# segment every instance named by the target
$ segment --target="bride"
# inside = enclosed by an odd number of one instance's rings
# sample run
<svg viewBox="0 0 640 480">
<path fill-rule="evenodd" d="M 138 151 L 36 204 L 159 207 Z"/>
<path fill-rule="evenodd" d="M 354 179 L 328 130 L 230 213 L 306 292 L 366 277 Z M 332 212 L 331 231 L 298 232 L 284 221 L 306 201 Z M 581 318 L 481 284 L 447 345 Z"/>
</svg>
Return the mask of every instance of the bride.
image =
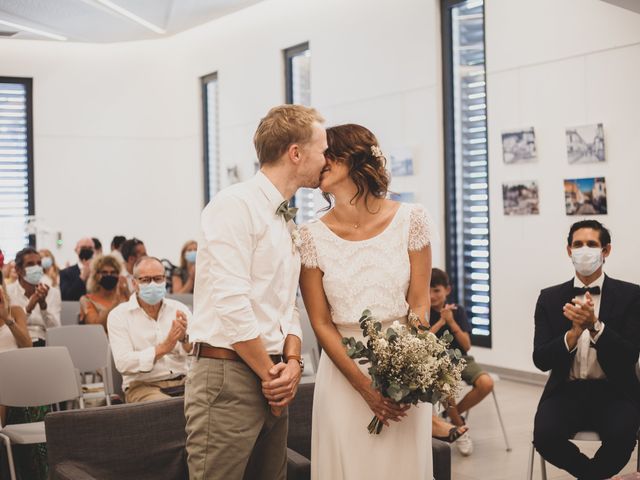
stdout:
<svg viewBox="0 0 640 480">
<path fill-rule="evenodd" d="M 426 324 L 426 314 L 429 310 L 429 294 L 432 226 L 423 207 L 415 204 L 402 204 L 386 199 L 389 180 L 383 156 L 375 136 L 363 126 L 348 124 L 327 129 L 327 164 L 322 174 L 320 188 L 334 206 L 319 220 L 301 227 L 301 250 L 302 268 L 300 286 L 310 321 L 323 350 L 316 378 L 312 421 L 311 480 L 355 480 L 368 479 L 421 480 L 432 479 L 431 426 L 432 405 L 427 403 L 409 408 L 384 397 L 372 387 L 366 365 L 359 365 L 347 356 L 341 339 L 345 336 L 363 340 L 358 321 L 363 310 L 370 309 L 375 319 L 383 323 L 383 329 L 395 320 L 405 321 L 410 308 Z M 370 435 L 366 429 L 374 413 L 385 425 L 380 435 Z"/>
</svg>

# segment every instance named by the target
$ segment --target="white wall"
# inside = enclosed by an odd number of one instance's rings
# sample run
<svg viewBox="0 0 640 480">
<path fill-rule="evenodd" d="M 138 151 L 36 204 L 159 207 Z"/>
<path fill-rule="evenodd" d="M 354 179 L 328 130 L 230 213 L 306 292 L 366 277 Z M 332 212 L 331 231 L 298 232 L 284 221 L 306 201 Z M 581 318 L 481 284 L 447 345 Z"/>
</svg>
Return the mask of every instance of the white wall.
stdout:
<svg viewBox="0 0 640 480">
<path fill-rule="evenodd" d="M 493 325 L 493 349 L 474 348 L 474 355 L 482 362 L 516 369 L 536 371 L 531 359 L 535 302 L 541 288 L 571 279 L 573 269 L 565 249 L 567 232 L 572 223 L 583 218 L 565 215 L 563 179 L 602 176 L 606 177 L 609 215 L 595 217 L 611 229 L 613 250 L 604 270 L 613 277 L 640 283 L 640 262 L 635 254 L 640 221 L 635 211 L 637 202 L 634 197 L 640 172 L 640 121 L 637 116 L 640 105 L 640 15 L 597 0 L 539 0 L 535 1 L 489 0 L 486 9 L 486 33 L 491 206 L 491 242 Z M 565 127 L 603 122 L 605 133 L 606 164 L 569 165 L 565 153 Z M 502 181 L 538 180 L 540 192 L 540 215 L 518 217 L 502 215 Z M 531 126 L 535 128 L 538 157 L 537 164 L 504 165 L 502 158 L 500 131 Z"/>
<path fill-rule="evenodd" d="M 36 213 L 46 225 L 62 232 L 65 243 L 60 256 L 72 260 L 71 248 L 81 235 L 96 235 L 107 243 L 114 234 L 136 235 L 145 241 L 149 253 L 176 259 L 183 241 L 195 235 L 202 203 L 201 116 L 199 76 L 219 71 L 220 104 L 220 148 L 223 165 L 238 165 L 244 179 L 253 173 L 252 135 L 259 120 L 271 106 L 284 102 L 283 49 L 308 40 L 312 50 L 312 101 L 329 123 L 359 122 L 374 130 L 384 147 L 408 146 L 416 152 L 417 176 L 396 188 L 420 190 L 417 198 L 431 207 L 436 217 L 441 208 L 441 149 L 439 91 L 439 49 L 436 1 L 404 0 L 400 2 L 353 0 L 346 2 L 335 0 L 269 0 L 169 39 L 131 43 L 99 45 L 7 40 L 0 42 L 1 75 L 34 77 Z M 43 237 L 41 244 L 53 246 L 54 236 Z"/>
<path fill-rule="evenodd" d="M 393 180 L 394 191 L 416 191 L 418 201 L 427 205 L 442 228 L 444 224 L 439 20 L 438 1 L 408 0 L 267 0 L 262 3 L 168 39 L 133 43 L 98 45 L 3 40 L 0 44 L 0 75 L 34 77 L 36 211 L 46 224 L 64 233 L 63 258 L 70 259 L 74 240 L 85 234 L 97 235 L 106 243 L 116 232 L 144 239 L 150 253 L 176 260 L 183 241 L 195 235 L 202 203 L 201 117 L 199 77 L 217 70 L 220 84 L 220 147 L 223 165 L 238 165 L 245 178 L 253 172 L 252 134 L 262 114 L 284 99 L 283 49 L 308 40 L 312 51 L 312 100 L 330 124 L 359 121 L 377 133 L 384 151 L 407 146 L 415 152 L 416 176 Z M 530 357 L 533 333 L 533 311 L 539 288 L 569 279 L 572 268 L 564 252 L 564 236 L 575 217 L 565 217 L 562 178 L 606 175 L 610 214 L 601 219 L 613 230 L 614 250 L 606 269 L 612 276 L 640 282 L 633 240 L 639 225 L 631 193 L 639 173 L 640 122 L 636 112 L 640 104 L 640 16 L 597 0 L 488 0 L 486 12 L 492 249 L 493 349 L 474 348 L 475 357 L 486 363 L 534 372 Z M 564 151 L 564 127 L 599 122 L 605 123 L 606 165 L 568 167 Z M 502 215 L 501 184 L 504 180 L 539 180 L 542 212 L 538 217 L 506 217 Z M 506 166 L 502 164 L 500 131 L 521 126 L 535 126 L 540 161 L 532 165 Z M 435 250 L 434 265 L 442 266 L 444 257 L 441 245 Z"/>
</svg>

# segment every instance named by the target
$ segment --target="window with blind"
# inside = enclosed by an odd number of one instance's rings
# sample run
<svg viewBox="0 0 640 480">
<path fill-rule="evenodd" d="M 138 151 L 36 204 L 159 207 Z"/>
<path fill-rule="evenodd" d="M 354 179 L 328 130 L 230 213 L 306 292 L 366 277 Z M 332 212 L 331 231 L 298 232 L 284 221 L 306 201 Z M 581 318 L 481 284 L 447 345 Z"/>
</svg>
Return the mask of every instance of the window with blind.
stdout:
<svg viewBox="0 0 640 480">
<path fill-rule="evenodd" d="M 219 134 L 218 105 L 218 77 L 217 73 L 213 73 L 201 78 L 201 84 L 203 108 L 203 138 L 204 142 L 203 146 L 204 170 L 204 194 L 205 206 L 220 189 Z"/>
<path fill-rule="evenodd" d="M 445 120 L 445 171 L 447 250 L 447 267 L 452 283 L 454 300 L 463 305 L 467 311 L 472 329 L 471 337 L 474 344 L 491 347 L 490 242 L 488 168 L 486 87 L 484 29 L 484 0 L 443 0 L 442 9 L 444 114 Z"/>
<path fill-rule="evenodd" d="M 29 244 L 35 242 L 35 238 L 27 234 L 27 225 L 28 217 L 34 215 L 33 149 L 32 90 L 32 79 L 0 77 L 0 246 L 6 258 L 13 258 L 15 253 Z"/>
<path fill-rule="evenodd" d="M 310 67 L 311 53 L 308 42 L 284 50 L 285 65 L 285 71 L 286 103 L 310 106 L 311 102 L 310 77 Z M 320 202 L 322 198 L 318 190 L 302 188 L 298 190 L 292 202 L 299 208 L 296 218 L 296 224 L 305 223 L 315 218 L 318 210 L 322 204 Z"/>
</svg>

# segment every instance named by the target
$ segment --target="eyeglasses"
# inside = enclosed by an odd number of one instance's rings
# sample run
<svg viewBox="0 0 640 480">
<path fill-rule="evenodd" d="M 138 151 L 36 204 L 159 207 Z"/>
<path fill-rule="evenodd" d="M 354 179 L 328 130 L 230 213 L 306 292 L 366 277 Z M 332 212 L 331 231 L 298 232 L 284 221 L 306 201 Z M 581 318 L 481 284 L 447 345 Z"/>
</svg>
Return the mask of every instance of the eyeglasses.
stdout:
<svg viewBox="0 0 640 480">
<path fill-rule="evenodd" d="M 155 276 L 135 277 L 139 284 L 148 284 L 152 282 L 157 283 L 161 283 L 165 282 L 166 278 L 165 275 L 159 275 Z"/>
<path fill-rule="evenodd" d="M 98 273 L 103 276 L 117 276 L 118 274 L 119 273 L 114 270 L 108 271 L 102 270 L 98 272 Z"/>
</svg>

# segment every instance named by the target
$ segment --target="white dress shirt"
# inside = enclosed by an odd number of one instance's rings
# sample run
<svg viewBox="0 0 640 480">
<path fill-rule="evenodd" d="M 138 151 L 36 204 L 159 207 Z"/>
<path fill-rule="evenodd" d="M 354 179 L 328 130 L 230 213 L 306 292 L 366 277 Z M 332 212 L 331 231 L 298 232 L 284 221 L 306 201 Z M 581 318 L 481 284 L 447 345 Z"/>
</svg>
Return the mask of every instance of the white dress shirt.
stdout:
<svg viewBox="0 0 640 480">
<path fill-rule="evenodd" d="M 269 354 L 282 354 L 286 335 L 294 335 L 302 339 L 299 315 L 295 305 L 295 299 L 300 269 L 300 256 L 292 238 L 293 222 L 286 222 L 283 216 L 276 214 L 277 207 L 285 200 L 278 190 L 261 171 L 249 180 L 224 189 L 205 207 L 201 217 L 201 232 L 198 244 L 194 293 L 194 318 L 189 327 L 189 337 L 194 342 L 203 342 L 214 346 L 233 349 L 232 344 L 260 337 Z"/>
<path fill-rule="evenodd" d="M 158 314 L 158 320 L 154 319 L 147 314 L 140 305 L 135 292 L 127 302 L 120 304 L 109 313 L 107 322 L 109 338 L 115 364 L 117 369 L 123 375 L 123 388 L 126 389 L 132 381 L 151 382 L 170 379 L 187 373 L 188 365 L 188 353 L 183 348 L 179 341 L 171 352 L 161 357 L 154 363 L 156 346 L 163 342 L 167 337 L 178 309 L 186 314 L 188 325 L 191 320 L 191 313 L 187 306 L 175 300 L 165 298 Z"/>
<path fill-rule="evenodd" d="M 597 357 L 597 350 L 592 347 L 597 341 L 604 330 L 604 324 L 598 319 L 602 297 L 602 291 L 604 279 L 604 273 L 599 278 L 587 286 L 575 276 L 574 281 L 574 287 L 578 288 L 599 286 L 601 290 L 600 295 L 592 295 L 594 306 L 594 313 L 597 319 L 596 326 L 599 330 L 595 336 L 591 337 L 589 330 L 585 330 L 578 339 L 576 346 L 573 350 L 570 350 L 567 342 L 567 333 L 564 338 L 566 348 L 571 352 L 577 349 L 570 371 L 569 380 L 600 379 L 605 379 L 606 376 L 599 363 Z M 584 296 L 579 296 L 579 300 L 584 300 Z"/>
<path fill-rule="evenodd" d="M 38 302 L 30 313 L 27 312 L 27 306 L 30 299 L 26 296 L 25 291 L 18 280 L 7 286 L 7 292 L 12 306 L 18 306 L 22 307 L 27 315 L 27 325 L 29 333 L 33 341 L 42 340 L 46 340 L 46 329 L 60 326 L 61 322 L 60 318 L 61 312 L 61 293 L 59 288 L 50 286 L 46 299 L 47 309 L 42 311 Z"/>
</svg>

